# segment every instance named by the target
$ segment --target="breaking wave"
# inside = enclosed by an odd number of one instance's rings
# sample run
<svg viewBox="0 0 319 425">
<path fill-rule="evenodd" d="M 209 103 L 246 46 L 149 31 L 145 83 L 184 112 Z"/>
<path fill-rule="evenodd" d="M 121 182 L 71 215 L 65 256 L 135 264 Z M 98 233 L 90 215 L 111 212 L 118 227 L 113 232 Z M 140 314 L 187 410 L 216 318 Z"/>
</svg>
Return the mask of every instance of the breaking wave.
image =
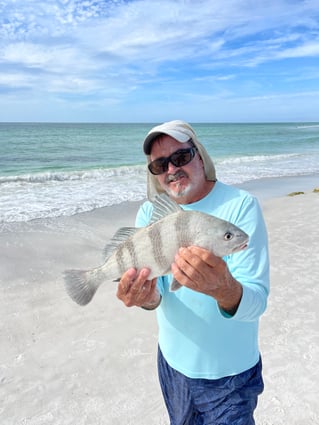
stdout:
<svg viewBox="0 0 319 425">
<path fill-rule="evenodd" d="M 51 171 L 39 172 L 32 174 L 10 175 L 4 176 L 0 176 L 0 183 L 34 183 L 57 182 L 84 180 L 103 180 L 107 178 L 115 178 L 118 176 L 128 176 L 145 175 L 145 166 L 121 166 L 123 167 L 114 168 L 73 171 Z"/>
<path fill-rule="evenodd" d="M 0 223 L 20 221 L 27 221 L 39 218 L 48 218 L 74 214 L 93 210 L 97 208 L 119 204 L 126 201 L 139 201 L 146 198 L 146 173 L 144 164 L 134 166 L 123 166 L 115 168 L 76 170 L 49 170 L 32 174 L 10 175 L 0 176 Z M 239 184 L 259 179 L 312 174 L 319 173 L 319 161 L 318 154 L 290 154 L 241 156 L 222 158 L 215 160 L 218 179 L 229 184 Z"/>
</svg>

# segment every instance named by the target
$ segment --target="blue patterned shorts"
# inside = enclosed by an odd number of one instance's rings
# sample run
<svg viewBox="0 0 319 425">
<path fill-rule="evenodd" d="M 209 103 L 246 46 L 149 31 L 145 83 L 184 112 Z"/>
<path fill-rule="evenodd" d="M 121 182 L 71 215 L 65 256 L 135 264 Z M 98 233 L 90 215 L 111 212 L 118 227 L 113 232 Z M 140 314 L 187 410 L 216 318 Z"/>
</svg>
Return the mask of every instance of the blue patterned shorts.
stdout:
<svg viewBox="0 0 319 425">
<path fill-rule="evenodd" d="M 262 364 L 261 360 L 252 368 L 237 375 L 214 380 L 206 379 L 193 379 L 185 376 L 169 366 L 162 354 L 160 348 L 158 348 L 158 368 L 159 378 L 163 395 L 170 420 L 170 425 L 255 425 L 253 414 L 256 407 L 258 395 L 262 393 L 264 387 L 262 376 Z"/>
</svg>

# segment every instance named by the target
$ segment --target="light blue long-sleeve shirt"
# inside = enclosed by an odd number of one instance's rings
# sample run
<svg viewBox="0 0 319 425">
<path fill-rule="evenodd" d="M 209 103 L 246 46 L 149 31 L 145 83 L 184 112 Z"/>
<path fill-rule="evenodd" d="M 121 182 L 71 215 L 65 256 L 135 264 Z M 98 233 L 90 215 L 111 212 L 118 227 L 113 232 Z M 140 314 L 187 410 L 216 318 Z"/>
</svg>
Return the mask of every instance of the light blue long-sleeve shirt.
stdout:
<svg viewBox="0 0 319 425">
<path fill-rule="evenodd" d="M 156 309 L 159 329 L 159 344 L 162 352 L 169 365 L 186 376 L 193 378 L 215 379 L 240 373 L 254 366 L 259 361 L 258 334 L 259 318 L 266 308 L 269 291 L 269 265 L 267 231 L 259 204 L 253 196 L 246 192 L 217 181 L 214 188 L 206 197 L 195 203 L 180 206 L 186 210 L 198 210 L 219 217 L 236 225 L 249 235 L 249 244 L 246 250 L 224 257 L 230 272 L 236 280 L 242 284 L 243 290 L 242 299 L 235 315 L 231 317 L 220 309 L 216 301 L 211 297 L 183 287 L 175 292 L 169 292 L 169 286 L 172 276 L 170 275 L 158 278 L 158 287 L 162 297 L 161 305 Z M 141 207 L 137 215 L 136 224 L 139 227 L 147 225 L 152 214 L 152 204 L 146 201 Z"/>
</svg>

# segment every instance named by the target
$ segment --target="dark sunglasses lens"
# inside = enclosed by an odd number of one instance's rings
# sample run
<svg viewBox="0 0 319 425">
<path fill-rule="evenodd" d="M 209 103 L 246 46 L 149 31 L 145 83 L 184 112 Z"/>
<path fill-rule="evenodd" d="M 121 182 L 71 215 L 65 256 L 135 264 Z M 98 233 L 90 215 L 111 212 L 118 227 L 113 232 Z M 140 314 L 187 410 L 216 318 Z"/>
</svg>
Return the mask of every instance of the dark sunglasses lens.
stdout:
<svg viewBox="0 0 319 425">
<path fill-rule="evenodd" d="M 192 155 L 193 151 L 192 149 L 186 149 L 172 154 L 170 158 L 170 161 L 174 166 L 179 167 L 186 165 L 190 162 L 194 155 L 193 154 Z"/>
<path fill-rule="evenodd" d="M 149 163 L 148 167 L 151 173 L 155 175 L 161 174 L 168 170 L 168 160 L 165 158 L 160 158 L 156 160 L 155 160 L 150 163 Z"/>
<path fill-rule="evenodd" d="M 187 149 L 182 149 L 175 152 L 167 158 L 159 158 L 155 160 L 148 164 L 149 169 L 152 174 L 157 175 L 161 174 L 167 171 L 169 162 L 170 162 L 176 167 L 181 167 L 188 164 L 195 156 L 195 148 L 189 148 Z"/>
</svg>

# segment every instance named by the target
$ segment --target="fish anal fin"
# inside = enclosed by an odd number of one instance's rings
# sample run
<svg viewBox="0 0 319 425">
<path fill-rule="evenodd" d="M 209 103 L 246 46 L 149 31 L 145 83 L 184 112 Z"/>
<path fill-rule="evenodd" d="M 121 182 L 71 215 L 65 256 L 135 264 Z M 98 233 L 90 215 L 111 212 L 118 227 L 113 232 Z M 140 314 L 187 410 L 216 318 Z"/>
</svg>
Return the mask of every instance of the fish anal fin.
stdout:
<svg viewBox="0 0 319 425">
<path fill-rule="evenodd" d="M 175 279 L 174 278 L 170 285 L 170 291 L 173 292 L 174 292 L 181 288 L 183 286 Z"/>
</svg>

